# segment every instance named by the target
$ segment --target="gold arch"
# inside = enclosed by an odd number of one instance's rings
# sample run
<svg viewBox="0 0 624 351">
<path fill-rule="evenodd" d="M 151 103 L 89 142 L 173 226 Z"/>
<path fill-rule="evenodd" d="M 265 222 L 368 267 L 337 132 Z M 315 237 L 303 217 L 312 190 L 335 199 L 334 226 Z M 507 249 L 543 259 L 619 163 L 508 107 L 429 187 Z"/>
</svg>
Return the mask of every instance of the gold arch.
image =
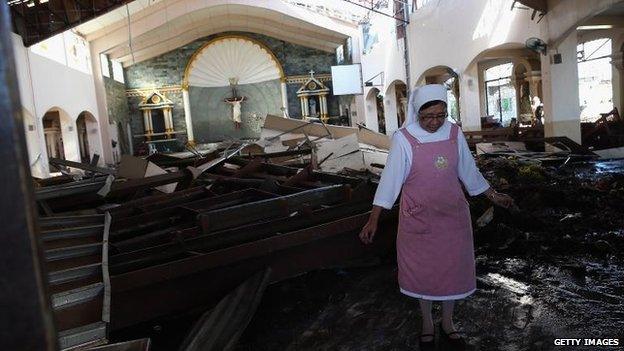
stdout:
<svg viewBox="0 0 624 351">
<path fill-rule="evenodd" d="M 240 35 L 222 35 L 224 36 L 219 36 L 209 41 L 202 45 L 199 49 L 194 52 L 189 61 L 185 69 L 182 84 L 182 88 L 187 91 L 189 86 L 188 84 L 189 76 L 192 64 L 196 60 L 200 53 L 210 46 L 220 41 L 231 39 L 240 39 L 249 41 L 257 45 L 262 49 L 268 53 L 275 63 L 279 71 L 281 81 L 285 82 L 286 77 L 283 68 L 281 64 L 275 55 L 269 47 L 265 44 L 255 39 L 246 36 Z"/>
</svg>

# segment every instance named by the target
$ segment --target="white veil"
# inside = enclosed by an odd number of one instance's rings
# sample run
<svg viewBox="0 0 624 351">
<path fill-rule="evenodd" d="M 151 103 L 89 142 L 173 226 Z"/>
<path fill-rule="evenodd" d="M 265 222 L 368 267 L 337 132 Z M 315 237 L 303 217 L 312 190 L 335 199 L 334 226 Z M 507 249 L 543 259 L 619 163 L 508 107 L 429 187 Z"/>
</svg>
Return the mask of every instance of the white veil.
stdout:
<svg viewBox="0 0 624 351">
<path fill-rule="evenodd" d="M 446 86 L 439 84 L 429 84 L 413 89 L 409 97 L 407 116 L 402 126 L 405 127 L 410 124 L 416 122 L 418 114 L 418 110 L 425 104 L 428 102 L 438 100 L 443 101 L 447 104 L 447 90 Z"/>
</svg>

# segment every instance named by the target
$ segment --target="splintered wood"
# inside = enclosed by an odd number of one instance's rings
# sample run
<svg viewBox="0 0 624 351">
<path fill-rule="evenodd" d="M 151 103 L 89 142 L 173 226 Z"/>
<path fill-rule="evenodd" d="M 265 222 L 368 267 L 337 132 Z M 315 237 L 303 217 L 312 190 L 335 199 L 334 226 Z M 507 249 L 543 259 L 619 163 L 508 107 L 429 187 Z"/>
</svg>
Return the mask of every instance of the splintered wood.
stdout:
<svg viewBox="0 0 624 351">
<path fill-rule="evenodd" d="M 379 175 L 385 163 L 390 145 L 388 136 L 362 128 L 326 125 L 318 123 L 314 123 L 268 115 L 263 126 L 260 140 L 255 144 L 264 148 L 264 152 L 267 154 L 306 149 L 312 150 L 309 156 L 295 155 L 300 161 L 311 163 L 324 172 L 339 173 L 344 171 L 369 172 Z"/>
</svg>

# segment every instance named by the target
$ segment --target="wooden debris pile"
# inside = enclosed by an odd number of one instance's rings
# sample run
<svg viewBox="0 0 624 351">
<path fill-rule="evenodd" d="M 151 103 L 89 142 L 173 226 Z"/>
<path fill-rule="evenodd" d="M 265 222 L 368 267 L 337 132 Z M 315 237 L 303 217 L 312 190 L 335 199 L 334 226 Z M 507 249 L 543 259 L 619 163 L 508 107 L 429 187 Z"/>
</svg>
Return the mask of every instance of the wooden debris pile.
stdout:
<svg viewBox="0 0 624 351">
<path fill-rule="evenodd" d="M 63 176 L 39 182 L 35 194 L 44 230 L 42 234 L 52 290 L 63 347 L 106 342 L 108 330 L 117 330 L 156 318 L 183 313 L 196 308 L 209 308 L 260 271 L 271 269 L 265 283 L 271 283 L 311 270 L 337 265 L 359 257 L 391 252 L 394 236 L 388 235 L 371 246 L 364 246 L 356 235 L 368 218 L 376 184 L 365 178 L 352 177 L 324 171 L 309 156 L 320 153 L 330 165 L 333 157 L 326 156 L 328 145 L 265 153 L 246 143 L 229 144 L 211 153 L 180 158 L 167 155 L 153 155 L 145 159 L 125 157 L 116 170 L 60 160 L 51 161 L 63 169 Z M 392 231 L 396 223 L 396 209 L 385 213 L 379 231 Z M 300 167 L 284 166 L 284 157 L 305 159 Z M 350 132 L 328 143 L 348 141 L 351 146 L 357 133 Z M 335 160 L 346 160 L 347 153 L 335 153 Z M 355 152 L 362 160 L 363 149 L 346 148 Z M 76 169 L 82 170 L 82 179 L 75 180 Z"/>
</svg>

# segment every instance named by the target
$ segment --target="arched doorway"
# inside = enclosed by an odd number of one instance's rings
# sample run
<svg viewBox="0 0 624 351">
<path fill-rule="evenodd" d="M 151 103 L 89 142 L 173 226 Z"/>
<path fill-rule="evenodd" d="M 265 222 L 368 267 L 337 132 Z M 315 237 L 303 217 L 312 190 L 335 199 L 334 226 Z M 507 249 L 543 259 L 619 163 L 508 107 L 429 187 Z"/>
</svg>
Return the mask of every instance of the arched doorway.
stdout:
<svg viewBox="0 0 624 351">
<path fill-rule="evenodd" d="M 52 110 L 45 113 L 43 119 L 43 123 L 45 140 L 47 153 L 49 158 L 55 158 L 64 159 L 66 158 L 64 148 L 63 137 L 60 114 L 60 110 Z"/>
<path fill-rule="evenodd" d="M 470 125 L 469 129 L 486 129 L 499 126 L 507 126 L 512 122 L 512 118 L 519 119 L 521 96 L 532 99 L 535 95 L 541 98 L 541 55 L 526 48 L 524 42 L 509 42 L 486 50 L 475 56 L 462 73 L 462 79 L 460 83 L 463 95 L 460 103 L 464 113 L 464 125 Z M 528 82 L 529 93 L 525 95 L 526 89 L 524 82 Z M 480 106 L 478 110 L 472 107 Z"/>
<path fill-rule="evenodd" d="M 88 163 L 92 160 L 93 155 L 97 153 L 98 137 L 99 133 L 97 120 L 95 118 L 89 111 L 82 111 L 79 115 L 76 121 L 76 129 L 78 136 L 78 142 L 81 162 Z"/>
<path fill-rule="evenodd" d="M 612 46 L 612 38 L 601 38 L 578 44 L 577 50 L 578 54 L 578 67 L 579 101 L 581 109 L 581 122 L 593 122 L 601 117 L 600 113 L 607 113 L 613 109 L 613 86 L 612 81 L 613 77 L 612 73 L 613 67 L 611 64 Z"/>
<path fill-rule="evenodd" d="M 383 96 L 379 94 L 376 97 L 377 111 L 378 131 L 383 134 L 386 134 L 387 126 L 386 127 L 385 111 L 383 101 Z"/>
<path fill-rule="evenodd" d="M 516 89 L 514 85 L 513 74 L 513 68 L 514 66 L 512 62 L 504 62 L 506 63 L 497 64 L 487 68 L 484 71 L 484 83 L 486 106 L 486 112 L 487 116 L 491 117 L 498 123 L 503 126 L 508 126 L 511 122 L 513 118 L 517 118 L 517 102 Z"/>
<path fill-rule="evenodd" d="M 454 70 L 446 66 L 437 66 L 428 69 L 422 74 L 417 81 L 417 85 L 432 84 L 444 84 L 447 88 L 447 108 L 449 119 L 457 123 L 461 123 L 459 103 L 460 94 L 459 91 L 459 76 Z"/>
<path fill-rule="evenodd" d="M 382 97 L 378 88 L 372 88 L 368 93 L 366 99 L 366 111 L 367 121 L 366 126 L 370 129 L 385 134 L 386 128 L 385 117 L 384 112 L 383 95 Z"/>
<path fill-rule="evenodd" d="M 396 80 L 389 84 L 384 94 L 384 99 L 385 103 L 384 110 L 385 117 L 387 117 L 385 121 L 389 125 L 386 125 L 386 132 L 391 133 L 395 130 L 401 127 L 401 126 L 405 120 L 407 112 L 407 86 L 402 80 Z"/>
<path fill-rule="evenodd" d="M 533 118 L 532 100 L 529 81 L 527 79 L 529 73 L 525 65 L 521 64 L 516 64 L 513 69 L 513 84 L 516 88 L 516 96 L 518 116 L 518 123 L 528 125 L 532 124 Z"/>
</svg>

